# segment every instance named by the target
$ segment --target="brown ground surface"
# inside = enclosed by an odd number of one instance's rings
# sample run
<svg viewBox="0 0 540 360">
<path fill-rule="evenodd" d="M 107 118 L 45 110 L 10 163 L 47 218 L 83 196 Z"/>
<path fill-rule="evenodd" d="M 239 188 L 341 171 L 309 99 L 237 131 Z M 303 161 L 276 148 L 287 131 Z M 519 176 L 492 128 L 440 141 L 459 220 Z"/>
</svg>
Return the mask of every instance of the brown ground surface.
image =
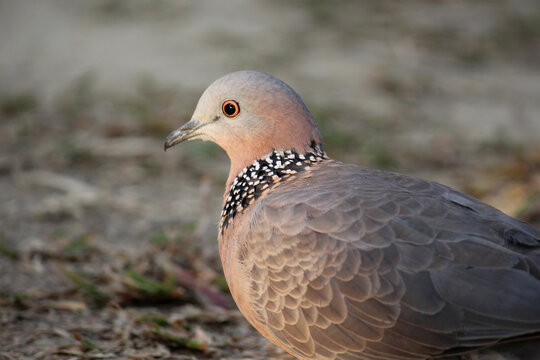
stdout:
<svg viewBox="0 0 540 360">
<path fill-rule="evenodd" d="M 103 0 L 91 2 L 66 0 L 4 1 L 0 1 L 0 359 L 252 359 L 289 358 L 257 334 L 237 312 L 224 283 L 217 254 L 216 227 L 228 164 L 225 154 L 211 143 L 191 143 L 163 154 L 162 143 L 167 133 L 189 119 L 201 91 L 215 78 L 234 69 L 255 69 L 274 73 L 292 85 L 302 95 L 322 127 L 327 152 L 336 159 L 409 173 L 443 182 L 479 198 L 511 214 L 540 227 L 540 6 L 537 1 L 411 1 L 400 3 L 381 1 L 351 2 L 344 1 L 258 2 Z"/>
</svg>

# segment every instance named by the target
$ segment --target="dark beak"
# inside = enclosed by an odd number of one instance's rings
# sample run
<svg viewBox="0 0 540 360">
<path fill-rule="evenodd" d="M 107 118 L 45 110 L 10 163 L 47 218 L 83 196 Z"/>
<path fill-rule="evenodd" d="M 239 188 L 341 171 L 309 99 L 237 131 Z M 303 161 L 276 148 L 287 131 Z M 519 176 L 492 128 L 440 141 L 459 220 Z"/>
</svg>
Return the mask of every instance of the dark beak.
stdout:
<svg viewBox="0 0 540 360">
<path fill-rule="evenodd" d="M 201 123 L 197 120 L 193 119 L 181 127 L 175 130 L 168 135 L 165 141 L 164 146 L 165 152 L 169 148 L 177 144 L 190 139 L 200 134 L 195 131 L 201 128 L 201 127 L 205 125 Z"/>
</svg>

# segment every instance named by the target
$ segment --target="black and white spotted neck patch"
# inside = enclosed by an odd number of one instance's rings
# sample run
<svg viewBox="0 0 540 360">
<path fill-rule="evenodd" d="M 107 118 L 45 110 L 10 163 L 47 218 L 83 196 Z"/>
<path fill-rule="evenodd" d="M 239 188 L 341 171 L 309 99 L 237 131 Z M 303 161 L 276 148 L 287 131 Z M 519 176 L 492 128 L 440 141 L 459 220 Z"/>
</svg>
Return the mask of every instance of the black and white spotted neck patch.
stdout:
<svg viewBox="0 0 540 360">
<path fill-rule="evenodd" d="M 328 158 L 321 145 L 312 142 L 310 151 L 305 154 L 300 154 L 293 150 L 281 151 L 276 150 L 264 157 L 257 160 L 242 170 L 235 178 L 231 186 L 224 206 L 221 214 L 220 229 L 222 233 L 237 213 L 241 212 L 247 207 L 265 191 L 271 188 L 281 181 L 301 171 L 303 171 L 313 164 L 319 162 Z"/>
</svg>

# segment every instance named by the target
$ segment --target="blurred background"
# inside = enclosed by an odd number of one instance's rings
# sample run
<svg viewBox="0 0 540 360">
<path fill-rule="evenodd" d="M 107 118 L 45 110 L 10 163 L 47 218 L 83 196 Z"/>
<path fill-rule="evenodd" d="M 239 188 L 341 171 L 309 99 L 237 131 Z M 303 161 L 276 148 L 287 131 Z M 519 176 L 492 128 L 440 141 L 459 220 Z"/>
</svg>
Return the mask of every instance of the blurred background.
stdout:
<svg viewBox="0 0 540 360">
<path fill-rule="evenodd" d="M 235 310 L 224 283 L 217 251 L 216 230 L 228 167 L 227 155 L 211 143 L 192 142 L 163 153 L 163 137 L 189 119 L 200 94 L 212 81 L 228 72 L 245 69 L 270 72 L 291 85 L 303 98 L 322 128 L 327 154 L 336 159 L 406 173 L 438 181 L 479 198 L 514 216 L 540 227 L 540 2 L 533 0 L 430 1 L 291 1 L 67 0 L 0 0 L 0 359 L 65 359 L 69 358 L 250 359 L 289 358 L 256 334 Z"/>
</svg>

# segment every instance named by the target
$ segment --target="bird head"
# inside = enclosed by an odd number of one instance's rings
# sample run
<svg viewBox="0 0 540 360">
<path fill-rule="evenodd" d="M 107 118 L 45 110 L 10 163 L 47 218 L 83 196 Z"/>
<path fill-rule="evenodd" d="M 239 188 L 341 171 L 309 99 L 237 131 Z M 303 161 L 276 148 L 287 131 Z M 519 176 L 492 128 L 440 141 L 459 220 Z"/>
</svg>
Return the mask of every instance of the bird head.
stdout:
<svg viewBox="0 0 540 360">
<path fill-rule="evenodd" d="M 235 176 L 241 169 L 274 150 L 294 150 L 300 154 L 308 151 L 312 142 L 319 143 L 323 140 L 315 121 L 300 97 L 292 88 L 272 75 L 254 71 L 240 71 L 228 74 L 217 80 L 206 89 L 199 100 L 191 120 L 178 129 L 170 133 L 166 139 L 164 147 L 167 149 L 183 141 L 197 139 L 213 141 L 226 151 L 231 161 L 231 176 Z"/>
</svg>

